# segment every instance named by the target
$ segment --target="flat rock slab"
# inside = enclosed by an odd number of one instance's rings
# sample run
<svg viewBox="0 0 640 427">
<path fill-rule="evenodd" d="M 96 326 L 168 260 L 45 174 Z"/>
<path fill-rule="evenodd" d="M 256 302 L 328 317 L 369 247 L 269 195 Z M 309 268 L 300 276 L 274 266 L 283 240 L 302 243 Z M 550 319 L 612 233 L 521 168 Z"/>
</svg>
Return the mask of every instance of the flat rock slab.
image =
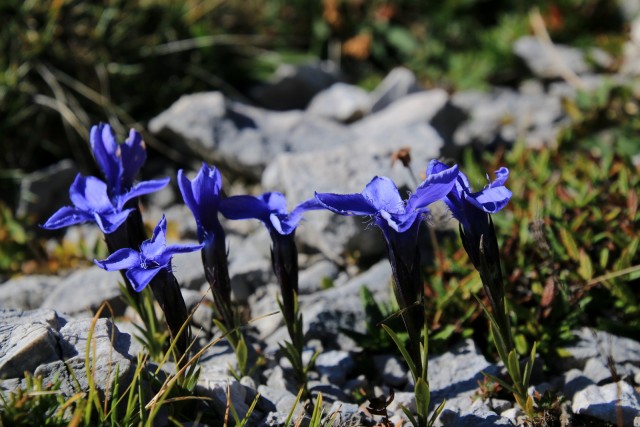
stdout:
<svg viewBox="0 0 640 427">
<path fill-rule="evenodd" d="M 640 425 L 640 394 L 628 383 L 621 381 L 601 386 L 591 385 L 575 394 L 572 405 L 572 409 L 575 414 L 580 414 L 589 415 L 616 425 L 633 426 Z"/>
<path fill-rule="evenodd" d="M 58 360 L 61 356 L 58 342 L 60 338 L 58 331 L 60 325 L 58 317 L 54 311 L 42 309 L 33 311 L 11 310 L 0 310 L 0 361 L 0 378 L 21 378 L 26 370 L 32 372 L 42 364 Z"/>
</svg>

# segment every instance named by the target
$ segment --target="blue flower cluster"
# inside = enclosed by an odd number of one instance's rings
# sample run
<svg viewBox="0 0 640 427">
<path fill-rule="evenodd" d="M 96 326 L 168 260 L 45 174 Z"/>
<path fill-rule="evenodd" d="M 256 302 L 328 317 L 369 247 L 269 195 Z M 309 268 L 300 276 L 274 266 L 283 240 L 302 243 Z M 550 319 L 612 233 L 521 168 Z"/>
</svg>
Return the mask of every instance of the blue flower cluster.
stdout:
<svg viewBox="0 0 640 427">
<path fill-rule="evenodd" d="M 288 212 L 285 195 L 270 191 L 259 196 L 239 195 L 224 198 L 222 194 L 222 177 L 217 169 L 204 164 L 191 182 L 180 169 L 177 179 L 184 201 L 192 212 L 197 225 L 199 245 L 166 245 L 166 218 L 156 226 L 151 239 L 139 243 L 139 248 L 127 247 L 112 248 L 111 255 L 105 260 L 94 262 L 108 271 L 124 270 L 134 290 L 139 293 L 162 270 L 171 270 L 171 259 L 174 254 L 202 250 L 203 265 L 215 297 L 223 300 L 223 306 L 230 304 L 230 289 L 227 268 L 225 236 L 218 214 L 232 220 L 258 219 L 266 226 L 272 239 L 273 268 L 281 283 L 285 316 L 293 314 L 293 299 L 297 291 L 297 252 L 294 241 L 295 231 L 306 211 L 326 209 L 341 215 L 370 217 L 384 235 L 394 276 L 396 298 L 403 309 L 421 301 L 422 292 L 418 252 L 419 227 L 431 203 L 442 199 L 459 222 L 463 243 L 474 265 L 479 268 L 487 240 L 496 239 L 489 215 L 498 212 L 508 203 L 512 193 L 504 186 L 510 172 L 505 167 L 496 171 L 496 179 L 481 191 L 473 192 L 465 174 L 455 165 L 451 166 L 433 159 L 426 168 L 426 178 L 407 199 L 403 198 L 394 182 L 386 177 L 374 177 L 359 194 L 316 193 L 313 197 Z M 107 180 L 78 175 L 68 192 L 73 206 L 62 207 L 44 224 L 44 228 L 53 229 L 94 221 L 107 236 L 122 229 L 130 214 L 137 210 L 137 197 L 163 188 L 170 179 L 145 181 L 134 184 L 135 177 L 146 159 L 146 152 L 140 134 L 132 130 L 124 143 L 118 144 L 109 125 L 101 124 L 91 129 L 91 145 L 96 160 Z"/>
</svg>

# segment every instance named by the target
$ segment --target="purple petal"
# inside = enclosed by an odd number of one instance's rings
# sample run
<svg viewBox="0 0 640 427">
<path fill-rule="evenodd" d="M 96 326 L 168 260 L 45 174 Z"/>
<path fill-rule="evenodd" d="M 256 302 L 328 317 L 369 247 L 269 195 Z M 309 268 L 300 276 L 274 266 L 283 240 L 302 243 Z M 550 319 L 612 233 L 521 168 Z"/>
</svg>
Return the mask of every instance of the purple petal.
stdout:
<svg viewBox="0 0 640 427">
<path fill-rule="evenodd" d="M 107 192 L 107 185 L 101 180 L 92 176 L 84 177 L 78 174 L 71 186 L 69 192 L 70 197 L 75 206 L 83 210 L 91 212 L 105 212 L 115 210 Z"/>
<path fill-rule="evenodd" d="M 125 190 L 131 187 L 139 170 L 146 160 L 147 155 L 144 142 L 140 133 L 131 128 L 128 139 L 122 144 L 120 146 L 121 153 L 120 160 L 122 164 L 122 184 Z"/>
<path fill-rule="evenodd" d="M 100 229 L 106 234 L 110 234 L 116 231 L 126 220 L 129 214 L 135 209 L 130 208 L 121 211 L 104 213 L 96 212 L 93 213 L 93 218 Z"/>
<path fill-rule="evenodd" d="M 163 267 L 157 267 L 152 269 L 132 268 L 126 272 L 126 276 L 129 280 L 131 282 L 132 286 L 136 292 L 141 292 L 149 283 L 161 269 Z"/>
<path fill-rule="evenodd" d="M 427 177 L 433 174 L 436 174 L 445 170 L 449 168 L 449 166 L 444 163 L 434 159 L 429 162 L 429 163 L 427 167 L 426 174 Z"/>
<path fill-rule="evenodd" d="M 504 167 L 502 167 L 496 171 L 495 170 L 496 179 L 488 186 L 491 188 L 502 186 L 504 186 L 505 183 L 509 176 L 509 172 L 508 168 Z"/>
<path fill-rule="evenodd" d="M 426 180 L 418 187 L 415 193 L 410 196 L 407 206 L 407 210 L 425 209 L 430 204 L 438 200 L 445 198 L 454 186 L 459 173 L 457 164 L 452 167 L 450 167 L 428 175 Z"/>
<path fill-rule="evenodd" d="M 137 184 L 129 191 L 120 197 L 118 200 L 119 207 L 122 207 L 128 201 L 132 199 L 143 195 L 152 193 L 161 189 L 165 187 L 169 183 L 170 179 L 169 177 L 157 180 L 152 180 L 140 182 Z"/>
<path fill-rule="evenodd" d="M 94 220 L 93 216 L 89 213 L 83 210 L 73 207 L 66 206 L 61 208 L 50 217 L 41 227 L 50 230 L 62 228 L 69 226 Z"/>
<path fill-rule="evenodd" d="M 303 202 L 298 205 L 288 216 L 287 223 L 287 227 L 291 227 L 295 229 L 302 218 L 302 215 L 306 212 L 311 210 L 315 210 L 324 209 L 325 207 L 314 197 Z M 294 230 L 289 230 L 289 232 L 285 233 L 283 228 L 280 234 L 289 234 Z M 274 223 L 273 218 L 271 218 L 272 225 Z"/>
<path fill-rule="evenodd" d="M 366 186 L 362 194 L 377 210 L 384 210 L 391 213 L 402 213 L 405 209 L 404 201 L 403 201 L 395 184 L 392 180 L 386 177 L 374 177 Z"/>
<path fill-rule="evenodd" d="M 90 137 L 91 146 L 96 160 L 104 174 L 110 188 L 115 190 L 119 189 L 120 171 L 119 165 L 120 163 L 119 155 L 120 157 L 119 147 L 112 132 L 111 127 L 107 124 L 102 123 L 92 127 Z"/>
<path fill-rule="evenodd" d="M 321 193 L 316 192 L 315 195 L 316 199 L 327 209 L 339 214 L 348 216 L 357 215 L 372 215 L 376 214 L 377 210 L 362 194 L 347 194 Z"/>
<path fill-rule="evenodd" d="M 235 220 L 248 219 L 258 219 L 266 223 L 269 222 L 270 211 L 267 204 L 263 199 L 252 196 L 246 195 L 241 195 L 237 196 L 234 196 L 223 199 L 220 202 L 219 210 L 226 218 Z"/>
<path fill-rule="evenodd" d="M 112 254 L 106 259 L 101 261 L 94 259 L 94 263 L 103 269 L 109 271 L 116 271 L 134 268 L 140 266 L 140 254 L 135 250 L 128 248 L 124 248 L 118 250 Z"/>
<path fill-rule="evenodd" d="M 200 221 L 200 211 L 199 206 L 197 202 L 194 197 L 191 181 L 184 175 L 183 170 L 179 170 L 177 176 L 178 185 L 184 201 L 191 211 L 197 223 L 201 222 Z"/>
<path fill-rule="evenodd" d="M 201 249 L 205 246 L 202 244 L 184 244 L 180 245 L 168 245 L 163 253 L 163 256 L 167 255 L 172 256 L 176 254 L 193 252 Z"/>
<path fill-rule="evenodd" d="M 165 216 L 163 215 L 160 221 L 154 229 L 151 239 L 144 241 L 141 245 L 141 252 L 148 258 L 153 259 L 161 256 L 164 251 L 166 247 L 166 232 L 167 222 Z"/>
<path fill-rule="evenodd" d="M 475 206 L 483 210 L 488 213 L 496 213 L 506 206 L 513 194 L 506 187 L 502 186 L 500 187 L 488 188 L 478 193 L 467 196 L 467 200 Z"/>
<path fill-rule="evenodd" d="M 288 214 L 287 206 L 287 202 L 285 197 L 282 193 L 276 192 L 266 192 L 259 196 L 258 195 L 258 199 L 261 199 L 265 204 L 270 213 Z"/>
</svg>

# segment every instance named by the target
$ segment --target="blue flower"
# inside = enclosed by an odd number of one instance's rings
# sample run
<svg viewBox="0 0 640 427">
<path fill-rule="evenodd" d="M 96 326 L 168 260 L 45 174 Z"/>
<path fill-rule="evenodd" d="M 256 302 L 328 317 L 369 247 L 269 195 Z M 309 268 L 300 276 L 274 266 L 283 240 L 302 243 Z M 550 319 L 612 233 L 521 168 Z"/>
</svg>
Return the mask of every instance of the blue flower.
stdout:
<svg viewBox="0 0 640 427">
<path fill-rule="evenodd" d="M 129 248 L 119 249 L 108 257 L 107 259 L 102 261 L 94 260 L 97 265 L 108 271 L 127 270 L 126 275 L 136 292 L 142 291 L 157 274 L 162 270 L 171 271 L 171 259 L 174 254 L 192 252 L 201 249 L 203 245 L 166 245 L 166 219 L 163 214 L 163 217 L 155 228 L 151 239 L 145 241 L 140 245 L 140 252 Z"/>
<path fill-rule="evenodd" d="M 451 191 L 444 200 L 450 209 L 453 215 L 461 224 L 466 233 L 473 233 L 478 230 L 484 230 L 486 221 L 486 214 L 494 214 L 504 208 L 511 198 L 512 194 L 504 185 L 509 175 L 509 171 L 506 167 L 502 167 L 495 172 L 497 178 L 482 190 L 474 193 L 471 188 L 467 177 L 463 172 L 459 172 L 454 186 Z M 439 173 L 449 167 L 445 164 L 434 160 L 429 166 L 427 170 L 427 176 Z"/>
<path fill-rule="evenodd" d="M 446 196 L 453 186 L 458 173 L 458 167 L 454 166 L 442 170 L 429 176 L 405 202 L 400 195 L 395 183 L 387 177 L 374 177 L 366 186 L 362 193 L 350 194 L 316 193 L 316 198 L 328 209 L 338 214 L 350 216 L 368 216 L 372 218 L 375 225 L 381 229 L 389 245 L 400 241 L 414 242 L 417 237 L 418 226 L 424 214 L 428 212 L 428 205 Z M 403 249 L 399 247 L 395 249 Z"/>
<path fill-rule="evenodd" d="M 371 217 L 374 224 L 381 229 L 387 243 L 388 253 L 394 276 L 396 296 L 401 307 L 405 308 L 412 304 L 419 298 L 421 279 L 419 274 L 417 241 L 420 222 L 427 210 L 428 205 L 446 196 L 452 188 L 458 173 L 458 166 L 452 166 L 428 177 L 405 202 L 400 195 L 395 183 L 387 177 L 374 177 L 360 194 L 348 194 L 316 193 L 316 198 L 328 209 L 339 214 L 350 216 L 354 215 Z"/>
<path fill-rule="evenodd" d="M 125 222 L 128 216 L 134 209 L 125 207 L 125 203 L 136 197 L 156 191 L 166 185 L 170 179 L 143 182 L 139 183 L 123 194 L 112 197 L 108 196 L 107 184 L 94 176 L 84 177 L 79 174 L 70 187 L 69 192 L 70 198 L 74 206 L 67 206 L 60 209 L 49 218 L 42 227 L 46 229 L 57 229 L 81 223 L 95 222 L 106 235 L 112 233 Z"/>
<path fill-rule="evenodd" d="M 271 251 L 272 268 L 279 281 L 282 299 L 282 313 L 292 341 L 301 347 L 302 338 L 297 328 L 298 321 L 296 312 L 298 288 L 298 253 L 294 238 L 296 229 L 305 211 L 320 209 L 324 207 L 315 199 L 310 199 L 300 204 L 289 213 L 285 196 L 277 192 L 268 192 L 256 197 L 244 195 L 230 197 L 222 200 L 220 204 L 220 210 L 226 218 L 237 220 L 244 219 L 257 219 L 263 222 L 270 234 L 273 245 Z"/>
<path fill-rule="evenodd" d="M 310 199 L 300 204 L 289 213 L 287 210 L 287 203 L 284 195 L 277 192 L 268 192 L 258 196 L 241 195 L 227 198 L 221 201 L 220 210 L 226 218 L 235 220 L 246 219 L 257 219 L 263 222 L 272 236 L 277 235 L 284 236 L 293 234 L 303 216 L 304 212 L 311 210 L 323 209 L 323 205 L 319 203 L 316 199 Z"/>
<path fill-rule="evenodd" d="M 129 137 L 123 144 L 118 144 L 109 125 L 102 123 L 92 127 L 90 134 L 90 142 L 96 160 L 105 175 L 107 185 L 111 196 L 124 193 L 132 187 L 136 176 L 139 170 L 146 160 L 146 151 L 144 143 L 140 134 L 131 128 Z"/>
<path fill-rule="evenodd" d="M 186 205 L 190 208 L 196 221 L 198 237 L 201 243 L 213 240 L 218 234 L 224 241 L 224 232 L 218 219 L 218 211 L 220 203 L 222 183 L 222 179 L 219 172 L 215 167 L 211 168 L 205 162 L 192 182 L 184 174 L 182 170 L 179 170 L 177 175 L 179 187 Z"/>
</svg>

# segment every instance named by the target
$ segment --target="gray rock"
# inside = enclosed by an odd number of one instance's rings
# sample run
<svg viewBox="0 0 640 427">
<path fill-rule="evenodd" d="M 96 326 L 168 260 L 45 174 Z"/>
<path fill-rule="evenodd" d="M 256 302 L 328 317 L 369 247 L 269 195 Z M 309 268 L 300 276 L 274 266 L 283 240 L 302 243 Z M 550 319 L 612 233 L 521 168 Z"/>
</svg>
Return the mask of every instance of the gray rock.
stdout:
<svg viewBox="0 0 640 427">
<path fill-rule="evenodd" d="M 60 330 L 62 357 L 58 360 L 39 366 L 34 373 L 43 376 L 45 382 L 52 382 L 57 378 L 61 383 L 61 390 L 68 396 L 83 391 L 88 391 L 90 382 L 87 376 L 87 368 L 89 368 L 91 379 L 101 399 L 109 397 L 116 382 L 121 391 L 127 388 L 132 380 L 135 368 L 130 359 L 129 351 L 131 342 L 131 336 L 121 333 L 109 319 L 100 319 L 92 326 L 92 319 L 69 320 Z M 91 334 L 90 348 L 86 347 Z"/>
<path fill-rule="evenodd" d="M 364 137 L 372 137 L 380 133 L 386 132 L 390 129 L 403 127 L 417 123 L 430 123 L 439 111 L 446 105 L 449 98 L 447 92 L 441 89 L 433 89 L 433 90 L 417 92 L 406 96 L 399 99 L 384 109 L 372 114 L 353 124 L 350 127 L 357 136 Z"/>
<path fill-rule="evenodd" d="M 251 92 L 251 96 L 263 107 L 274 110 L 304 109 L 315 95 L 339 81 L 339 73 L 338 66 L 330 61 L 318 61 L 300 65 L 281 64 L 277 69 L 269 84 L 264 85 L 254 88 Z"/>
<path fill-rule="evenodd" d="M 27 310 L 39 308 L 47 295 L 60 283 L 60 279 L 56 276 L 34 275 L 17 277 L 0 284 L 0 307 L 7 309 L 20 309 Z"/>
<path fill-rule="evenodd" d="M 598 358 L 606 365 L 609 357 L 615 364 L 616 368 L 624 369 L 624 363 L 630 363 L 640 367 L 640 342 L 635 341 L 627 338 L 618 337 L 603 331 L 598 331 L 585 327 L 574 332 L 575 342 L 562 349 L 561 353 L 562 357 L 552 360 L 559 368 L 565 371 L 572 368 L 584 369 L 588 360 L 594 358 Z"/>
<path fill-rule="evenodd" d="M 126 306 L 120 297 L 121 293 L 118 283 L 123 281 L 121 275 L 117 272 L 109 272 L 95 266 L 76 271 L 64 279 L 50 292 L 42 303 L 42 308 L 50 308 L 71 315 L 90 311 L 94 314 L 105 301 L 111 305 L 115 315 L 123 315 Z"/>
<path fill-rule="evenodd" d="M 416 77 L 414 73 L 405 67 L 397 67 L 393 69 L 370 95 L 371 111 L 376 112 L 385 108 L 394 102 L 410 94 L 421 90 Z"/>
<path fill-rule="evenodd" d="M 431 400 L 438 403 L 444 399 L 448 400 L 455 397 L 463 397 L 470 398 L 478 387 L 478 380 L 483 380 L 482 370 L 496 375 L 498 373 L 496 367 L 489 364 L 471 339 L 467 339 L 443 354 L 429 359 L 428 373 L 431 392 Z"/>
<path fill-rule="evenodd" d="M 233 236 L 229 236 L 228 242 L 229 252 L 229 273 L 231 281 L 232 296 L 235 301 L 241 302 L 245 302 L 257 289 L 274 280 L 270 258 L 271 240 L 268 233 L 261 225 L 258 230 L 244 239 L 239 239 Z"/>
<path fill-rule="evenodd" d="M 485 145 L 495 143 L 513 143 L 518 138 L 524 138 L 528 146 L 537 147 L 554 143 L 560 130 L 568 123 L 568 119 L 565 115 L 559 98 L 552 97 L 545 95 L 521 95 L 515 91 L 504 89 L 499 89 L 491 93 L 471 92 L 461 92 L 452 96 L 452 104 L 466 113 L 470 118 L 453 133 L 453 139 L 456 145 L 465 146 L 472 143 Z"/>
<path fill-rule="evenodd" d="M 276 411 L 281 413 L 288 414 L 294 407 L 296 396 L 285 389 L 281 388 L 275 388 L 263 385 L 258 386 L 258 391 L 263 398 L 270 402 L 276 407 Z M 299 402 L 295 407 L 294 414 L 297 415 L 303 411 L 303 404 Z"/>
<path fill-rule="evenodd" d="M 632 386 L 625 382 L 621 381 L 601 386 L 592 385 L 576 393 L 573 398 L 572 409 L 575 414 L 585 414 L 618 425 L 632 426 L 640 423 L 640 395 Z M 619 421 L 618 417 L 618 413 L 622 417 Z"/>
<path fill-rule="evenodd" d="M 42 309 L 33 311 L 11 310 L 1 309 L 0 314 L 0 357 L 0 378 L 21 378 L 25 371 L 34 372 L 39 365 L 59 360 L 61 356 L 58 344 L 60 337 L 58 330 L 60 326 L 59 319 L 54 311 Z"/>
<path fill-rule="evenodd" d="M 20 178 L 20 184 L 18 205 L 16 211 L 16 217 L 36 216 L 44 221 L 59 208 L 66 204 L 70 204 L 69 199 L 69 188 L 78 172 L 72 161 L 68 160 L 63 160 L 44 169 L 28 174 Z"/>
<path fill-rule="evenodd" d="M 172 265 L 174 274 L 181 287 L 192 290 L 200 289 L 203 285 L 207 283 L 202 262 L 201 251 L 192 252 L 180 254 L 172 258 Z M 187 241 L 183 243 L 194 244 L 198 244 L 198 241 Z"/>
<path fill-rule="evenodd" d="M 555 44 L 552 47 L 545 44 L 535 37 L 531 36 L 525 36 L 518 39 L 514 44 L 514 51 L 526 64 L 529 68 L 537 77 L 551 79 L 563 77 L 563 68 L 567 68 L 576 74 L 581 74 L 590 71 L 583 54 L 580 50 L 565 45 Z"/>
<path fill-rule="evenodd" d="M 352 341 L 339 331 L 343 328 L 362 333 L 366 332 L 364 310 L 359 297 L 360 287 L 366 285 L 378 300 L 383 301 L 389 299 L 389 286 L 391 275 L 391 269 L 388 261 L 384 260 L 378 263 L 362 274 L 355 277 L 345 284 L 306 296 L 300 296 L 300 305 L 304 318 L 304 330 L 308 339 L 315 338 L 320 339 L 326 348 L 339 348 L 346 351 L 354 350 L 354 346 Z"/>
<path fill-rule="evenodd" d="M 286 151 L 287 136 L 304 115 L 300 112 L 269 112 L 238 103 L 227 102 L 220 92 L 207 92 L 183 96 L 168 109 L 150 121 L 149 127 L 152 132 L 169 140 L 181 150 L 197 156 L 206 162 L 224 167 L 223 171 L 244 176 L 253 179 L 258 179 L 263 169 L 278 152 Z"/>
<path fill-rule="evenodd" d="M 367 418 L 358 405 L 356 404 L 347 403 L 336 401 L 331 406 L 326 412 L 325 422 L 332 422 L 328 425 L 339 426 L 358 426 L 365 425 Z"/>
<path fill-rule="evenodd" d="M 301 295 L 314 293 L 322 289 L 323 283 L 328 280 L 332 282 L 338 276 L 338 268 L 333 262 L 326 260 L 322 260 L 312 265 L 308 268 L 299 272 L 299 292 Z"/>
<path fill-rule="evenodd" d="M 307 153 L 281 154 L 265 170 L 262 180 L 263 187 L 281 191 L 286 195 L 292 206 L 313 196 L 314 191 L 338 193 L 360 193 L 375 175 L 387 176 L 394 180 L 399 188 L 414 188 L 413 176 L 398 162 L 392 165 L 391 156 L 398 149 L 405 146 L 410 148 L 415 171 L 422 171 L 431 159 L 439 156 L 443 141 L 434 129 L 426 123 L 414 123 L 406 126 L 392 127 L 360 138 L 350 143 L 335 148 Z M 323 211 L 316 211 L 305 214 L 306 221 L 298 228 L 296 235 L 303 244 L 320 251 L 331 260 L 339 260 L 344 248 L 358 252 L 363 256 L 378 256 L 384 252 L 384 242 L 376 229 L 369 233 L 361 233 L 365 227 L 363 218 L 346 218 Z"/>
<path fill-rule="evenodd" d="M 586 377 L 595 383 L 601 385 L 608 381 L 612 379 L 612 372 L 603 361 L 599 359 L 594 358 L 588 360 L 583 371 Z"/>
<path fill-rule="evenodd" d="M 380 373 L 383 383 L 396 388 L 402 388 L 407 382 L 407 373 L 408 371 L 406 365 L 397 358 L 398 357 L 387 355 L 373 355 L 373 361 L 377 372 Z"/>
<path fill-rule="evenodd" d="M 412 413 L 416 414 L 416 403 L 415 394 L 412 392 L 394 392 L 394 399 L 391 403 L 387 408 L 391 413 L 403 415 L 404 413 L 401 407 L 403 406 L 407 409 Z"/>
<path fill-rule="evenodd" d="M 481 400 L 476 400 L 470 406 L 468 398 L 460 398 L 456 399 L 448 400 L 445 408 L 436 422 L 436 426 L 458 427 L 475 426 L 481 426 L 486 427 L 499 425 L 506 426 L 512 426 L 514 425 L 508 418 L 500 416 L 493 411 Z"/>
<path fill-rule="evenodd" d="M 250 395 L 242 384 L 232 377 L 227 374 L 223 374 L 210 363 L 201 367 L 201 371 L 196 388 L 197 395 L 209 397 L 218 414 L 224 414 L 229 401 L 240 418 L 244 418 L 248 412 L 250 402 L 248 402 Z"/>
<path fill-rule="evenodd" d="M 370 101 L 367 92 L 356 86 L 343 83 L 336 83 L 329 88 L 321 92 L 314 97 L 307 108 L 307 113 L 313 115 L 328 118 L 339 122 L 348 123 L 356 120 L 362 117 L 368 113 L 370 106 Z"/>
<path fill-rule="evenodd" d="M 315 363 L 315 370 L 320 374 L 322 379 L 326 380 L 332 384 L 339 386 L 343 386 L 348 376 L 355 366 L 355 362 L 350 353 L 345 351 L 330 350 L 320 353 L 318 356 Z"/>
<path fill-rule="evenodd" d="M 590 386 L 595 385 L 593 381 L 585 375 L 581 370 L 575 369 L 571 369 L 563 374 L 564 377 L 563 394 L 567 399 L 572 399 L 575 394 L 580 391 L 585 389 Z"/>
</svg>

